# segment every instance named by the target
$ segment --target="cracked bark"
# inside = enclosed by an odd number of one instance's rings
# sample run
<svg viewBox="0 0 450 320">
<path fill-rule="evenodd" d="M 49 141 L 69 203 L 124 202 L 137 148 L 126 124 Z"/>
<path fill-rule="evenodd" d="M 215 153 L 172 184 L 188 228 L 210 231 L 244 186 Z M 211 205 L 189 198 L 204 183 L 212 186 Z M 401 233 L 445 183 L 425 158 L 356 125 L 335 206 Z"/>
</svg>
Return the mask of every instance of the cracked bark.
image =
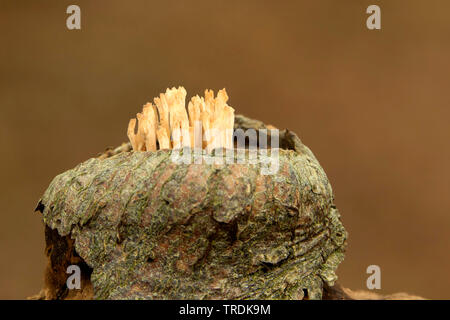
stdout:
<svg viewBox="0 0 450 320">
<path fill-rule="evenodd" d="M 45 288 L 34 298 L 55 299 L 349 299 L 356 297 L 353 292 L 334 284 L 336 279 L 335 270 L 343 259 L 347 235 L 333 201 L 332 190 L 325 173 L 312 153 L 292 131 L 284 130 L 279 133 L 280 142 L 279 171 L 274 175 L 260 175 L 261 165 L 237 164 L 176 164 L 171 161 L 171 151 L 143 152 L 131 152 L 131 145 L 126 143 L 85 162 L 55 178 L 35 209 L 42 213 L 46 229 L 46 252 L 48 259 Z M 82 290 L 68 290 L 65 284 L 66 269 L 69 264 L 82 265 Z M 258 121 L 236 115 L 234 129 L 261 129 L 272 128 Z"/>
</svg>

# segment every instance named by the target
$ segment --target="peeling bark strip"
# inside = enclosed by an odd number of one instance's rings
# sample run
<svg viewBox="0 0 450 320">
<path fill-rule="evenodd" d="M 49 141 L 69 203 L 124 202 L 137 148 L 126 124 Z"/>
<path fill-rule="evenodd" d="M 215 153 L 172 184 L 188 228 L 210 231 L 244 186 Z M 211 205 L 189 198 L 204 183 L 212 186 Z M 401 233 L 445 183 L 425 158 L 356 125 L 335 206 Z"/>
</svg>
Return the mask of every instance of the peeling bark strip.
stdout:
<svg viewBox="0 0 450 320">
<path fill-rule="evenodd" d="M 59 236 L 73 239 L 76 252 L 92 270 L 91 281 L 95 299 L 322 299 L 324 284 L 331 287 L 336 279 L 335 270 L 344 257 L 347 235 L 333 202 L 332 190 L 325 173 L 312 153 L 291 131 L 280 131 L 279 170 L 276 175 L 259 175 L 260 164 L 175 164 L 170 159 L 172 150 L 160 150 L 153 152 L 129 152 L 130 145 L 126 144 L 99 157 L 82 163 L 75 168 L 55 177 L 37 206 L 47 227 L 58 232 Z M 264 124 L 236 115 L 235 128 L 267 128 Z"/>
</svg>

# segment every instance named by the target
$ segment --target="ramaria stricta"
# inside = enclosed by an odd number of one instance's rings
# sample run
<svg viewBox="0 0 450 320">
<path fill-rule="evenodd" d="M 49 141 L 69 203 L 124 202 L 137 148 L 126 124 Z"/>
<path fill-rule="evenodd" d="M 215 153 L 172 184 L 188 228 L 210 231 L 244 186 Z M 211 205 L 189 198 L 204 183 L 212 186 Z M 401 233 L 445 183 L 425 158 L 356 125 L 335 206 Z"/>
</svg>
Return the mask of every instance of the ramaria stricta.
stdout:
<svg viewBox="0 0 450 320">
<path fill-rule="evenodd" d="M 184 147 L 198 148 L 210 151 L 218 147 L 233 148 L 232 139 L 234 123 L 234 109 L 227 104 L 228 97 L 225 89 L 219 91 L 215 98 L 213 90 L 205 90 L 205 97 L 193 96 L 188 105 L 188 112 L 186 112 L 186 91 L 183 87 L 166 89 L 165 95 L 160 93 L 160 97 L 154 98 L 154 104 L 150 103 L 145 104 L 141 113 L 137 113 L 138 126 L 137 133 L 135 133 L 136 119 L 131 119 L 128 128 L 128 134 L 133 150 L 138 151 L 155 151 L 159 149 L 174 149 Z"/>
</svg>

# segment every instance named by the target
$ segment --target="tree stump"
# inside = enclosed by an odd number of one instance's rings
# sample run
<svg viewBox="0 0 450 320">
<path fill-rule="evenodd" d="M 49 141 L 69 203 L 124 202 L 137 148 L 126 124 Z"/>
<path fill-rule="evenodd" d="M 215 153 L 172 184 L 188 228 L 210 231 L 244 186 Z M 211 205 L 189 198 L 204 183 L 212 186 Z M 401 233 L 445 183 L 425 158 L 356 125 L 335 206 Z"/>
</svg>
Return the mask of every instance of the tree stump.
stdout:
<svg viewBox="0 0 450 320">
<path fill-rule="evenodd" d="M 48 259 L 45 287 L 36 298 L 47 299 L 319 299 L 350 299 L 350 295 L 338 286 L 333 287 L 336 280 L 335 270 L 344 257 L 347 235 L 333 201 L 332 188 L 323 169 L 312 153 L 292 131 L 284 130 L 279 132 L 278 172 L 270 175 L 261 174 L 261 164 L 240 163 L 222 164 L 173 163 L 171 156 L 174 150 L 160 150 L 153 152 L 132 152 L 129 143 L 80 164 L 75 168 L 55 177 L 36 208 L 42 215 L 45 226 L 46 252 Z M 81 290 L 68 290 L 66 283 L 68 266 L 74 264 L 81 268 Z M 258 121 L 236 115 L 235 129 L 263 129 L 272 128 Z"/>
</svg>

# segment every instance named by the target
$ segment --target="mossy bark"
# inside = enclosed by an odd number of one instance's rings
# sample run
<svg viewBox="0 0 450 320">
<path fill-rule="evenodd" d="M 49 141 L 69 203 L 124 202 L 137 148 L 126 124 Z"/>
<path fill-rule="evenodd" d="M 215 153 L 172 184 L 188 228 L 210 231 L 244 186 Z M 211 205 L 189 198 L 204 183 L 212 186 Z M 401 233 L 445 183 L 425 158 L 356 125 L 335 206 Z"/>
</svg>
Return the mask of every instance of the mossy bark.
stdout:
<svg viewBox="0 0 450 320">
<path fill-rule="evenodd" d="M 75 252 L 89 268 L 94 299 L 287 299 L 322 299 L 324 285 L 331 287 L 336 279 L 335 270 L 343 259 L 347 235 L 333 202 L 333 193 L 325 173 L 311 151 L 289 130 L 280 131 L 279 171 L 272 175 L 261 175 L 261 164 L 217 164 L 173 163 L 171 156 L 173 151 L 131 152 L 128 144 L 89 160 L 55 178 L 39 202 L 38 208 L 49 231 L 56 230 L 59 236 L 73 240 Z M 236 115 L 236 128 L 266 128 L 261 122 Z"/>
</svg>

